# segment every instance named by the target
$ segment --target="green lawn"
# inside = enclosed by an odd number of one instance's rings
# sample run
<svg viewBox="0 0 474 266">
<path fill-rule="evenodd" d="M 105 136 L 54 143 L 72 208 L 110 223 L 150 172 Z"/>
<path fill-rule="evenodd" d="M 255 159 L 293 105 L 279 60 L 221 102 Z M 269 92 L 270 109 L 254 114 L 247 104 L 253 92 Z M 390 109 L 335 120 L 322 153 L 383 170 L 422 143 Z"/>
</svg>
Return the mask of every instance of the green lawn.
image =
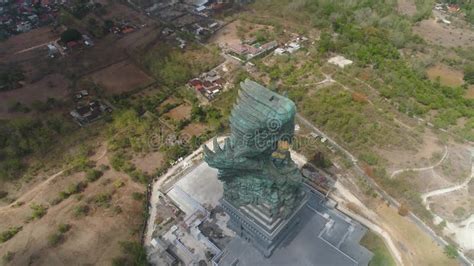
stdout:
<svg viewBox="0 0 474 266">
<path fill-rule="evenodd" d="M 371 231 L 368 231 L 367 233 L 361 241 L 361 244 L 372 252 L 374 255 L 372 259 L 369 264 L 369 266 L 395 266 L 396 264 L 389 251 L 382 239 L 378 235 Z"/>
</svg>

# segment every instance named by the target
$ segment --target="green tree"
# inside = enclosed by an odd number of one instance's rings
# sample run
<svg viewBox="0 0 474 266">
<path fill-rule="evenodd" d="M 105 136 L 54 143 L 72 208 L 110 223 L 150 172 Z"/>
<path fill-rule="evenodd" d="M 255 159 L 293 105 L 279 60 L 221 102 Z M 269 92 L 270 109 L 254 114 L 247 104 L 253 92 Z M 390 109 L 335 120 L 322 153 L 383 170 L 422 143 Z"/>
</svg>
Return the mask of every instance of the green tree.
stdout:
<svg viewBox="0 0 474 266">
<path fill-rule="evenodd" d="M 466 66 L 464 70 L 464 81 L 470 84 L 474 84 L 474 64 L 472 64 L 467 66 Z"/>
<path fill-rule="evenodd" d="M 458 252 L 455 246 L 454 246 L 450 244 L 450 245 L 445 246 L 444 251 L 444 252 L 448 257 L 453 259 L 458 257 Z"/>
<path fill-rule="evenodd" d="M 78 30 L 71 28 L 63 32 L 60 37 L 62 42 L 67 43 L 73 41 L 77 41 L 82 39 L 82 35 L 81 34 Z"/>
</svg>

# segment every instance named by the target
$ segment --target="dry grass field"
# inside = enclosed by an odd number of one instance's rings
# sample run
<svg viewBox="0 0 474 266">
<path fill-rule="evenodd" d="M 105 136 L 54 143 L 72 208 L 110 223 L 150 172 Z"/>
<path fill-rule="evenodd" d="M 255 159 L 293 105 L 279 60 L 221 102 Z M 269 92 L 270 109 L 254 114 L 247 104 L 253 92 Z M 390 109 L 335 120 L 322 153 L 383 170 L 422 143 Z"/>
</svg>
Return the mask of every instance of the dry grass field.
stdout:
<svg viewBox="0 0 474 266">
<path fill-rule="evenodd" d="M 110 169 L 104 171 L 104 175 L 94 182 L 89 182 L 82 192 L 70 196 L 57 204 L 52 203 L 58 196 L 60 191 L 65 191 L 72 185 L 85 180 L 85 174 L 81 172 L 68 175 L 63 174 L 35 186 L 30 191 L 23 194 L 14 206 L 8 206 L 0 207 L 0 233 L 13 226 L 23 226 L 23 229 L 12 238 L 4 243 L 0 244 L 0 258 L 11 251 L 14 255 L 9 265 L 110 265 L 113 258 L 123 256 L 119 241 L 139 241 L 138 233 L 141 227 L 142 219 L 142 202 L 132 198 L 133 192 L 144 193 L 144 187 L 130 179 L 127 175 Z M 32 204 L 40 204 L 47 207 L 47 211 L 42 218 L 30 220 L 33 212 L 31 208 Z M 100 150 L 101 155 L 94 156 L 96 165 L 109 165 L 108 155 L 102 146 Z M 54 234 L 58 233 L 59 224 L 68 224 L 70 228 L 57 243 L 52 239 Z M 79 210 L 86 205 L 87 211 Z"/>
<path fill-rule="evenodd" d="M 100 85 L 104 87 L 105 90 L 108 95 L 119 94 L 124 92 L 129 91 L 142 87 L 146 86 L 153 82 L 153 79 L 151 78 L 139 68 L 128 60 L 125 60 L 93 73 L 86 77 L 86 79 L 89 79 Z"/>
<path fill-rule="evenodd" d="M 440 78 L 440 82 L 442 85 L 456 87 L 454 86 L 459 86 L 463 84 L 464 83 L 463 78 L 463 72 L 458 70 L 455 70 L 445 65 L 441 64 L 437 64 L 427 69 L 427 73 L 428 77 L 432 80 L 436 80 L 438 76 Z"/>
</svg>

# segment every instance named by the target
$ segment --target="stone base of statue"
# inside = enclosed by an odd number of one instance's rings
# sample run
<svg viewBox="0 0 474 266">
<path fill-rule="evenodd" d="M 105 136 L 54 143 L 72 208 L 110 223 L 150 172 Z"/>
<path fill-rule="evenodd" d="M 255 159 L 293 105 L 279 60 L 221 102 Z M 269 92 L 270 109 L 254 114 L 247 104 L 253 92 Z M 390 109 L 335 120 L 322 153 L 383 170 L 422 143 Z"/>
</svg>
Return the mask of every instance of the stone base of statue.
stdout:
<svg viewBox="0 0 474 266">
<path fill-rule="evenodd" d="M 228 224 L 228 227 L 234 231 L 239 236 L 250 243 L 262 253 L 265 257 L 269 257 L 275 249 L 293 230 L 301 221 L 301 211 L 308 201 L 306 194 L 299 205 L 288 218 L 272 217 L 268 206 L 263 205 L 256 205 L 250 204 L 237 208 L 223 198 L 221 201 L 221 205 L 230 217 Z"/>
</svg>

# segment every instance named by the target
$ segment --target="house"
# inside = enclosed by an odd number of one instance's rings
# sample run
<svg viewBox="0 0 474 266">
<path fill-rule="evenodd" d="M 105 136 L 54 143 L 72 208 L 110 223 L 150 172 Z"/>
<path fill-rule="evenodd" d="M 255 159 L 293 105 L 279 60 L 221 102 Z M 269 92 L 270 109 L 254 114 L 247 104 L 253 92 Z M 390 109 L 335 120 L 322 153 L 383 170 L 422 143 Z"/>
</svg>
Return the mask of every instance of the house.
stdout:
<svg viewBox="0 0 474 266">
<path fill-rule="evenodd" d="M 16 31 L 18 32 L 22 32 L 22 33 L 30 31 L 32 27 L 31 23 L 27 21 L 23 21 L 19 23 L 16 26 Z"/>
<path fill-rule="evenodd" d="M 194 79 L 189 82 L 189 83 L 194 89 L 198 91 L 202 91 L 203 90 L 203 86 L 202 82 L 198 79 Z"/>
<path fill-rule="evenodd" d="M 83 36 L 82 34 L 83 41 L 84 39 L 84 44 L 87 46 L 93 46 L 94 44 L 94 43 L 89 36 L 84 34 Z"/>
<path fill-rule="evenodd" d="M 275 48 L 274 54 L 277 55 L 282 55 L 287 52 L 286 49 L 281 48 L 277 48 L 276 50 Z"/>
<path fill-rule="evenodd" d="M 203 5 L 198 7 L 194 10 L 197 12 L 201 12 L 205 10 L 206 8 L 207 7 Z"/>
<path fill-rule="evenodd" d="M 453 4 L 449 5 L 448 6 L 448 12 L 452 13 L 456 13 L 460 11 L 460 9 L 459 5 Z"/>
<path fill-rule="evenodd" d="M 240 56 L 241 56 L 245 55 L 248 51 L 248 47 L 241 44 L 232 44 L 228 46 L 229 51 L 234 53 Z"/>
<path fill-rule="evenodd" d="M 58 48 L 54 45 L 50 43 L 51 44 L 47 44 L 48 51 L 48 55 L 49 57 L 54 58 L 56 54 L 60 53 L 59 52 Z"/>
<path fill-rule="evenodd" d="M 66 43 L 66 46 L 69 48 L 73 48 L 78 46 L 80 44 L 76 41 L 70 41 Z"/>
<path fill-rule="evenodd" d="M 290 42 L 288 45 L 287 51 L 290 53 L 292 53 L 300 49 L 301 47 L 299 43 L 295 42 Z"/>
<path fill-rule="evenodd" d="M 339 55 L 334 57 L 333 57 L 328 60 L 329 63 L 336 65 L 341 68 L 343 68 L 347 66 L 352 64 L 354 62 L 350 60 L 345 58 L 345 57 Z"/>
<path fill-rule="evenodd" d="M 102 117 L 102 116 L 105 111 L 110 112 L 112 111 L 111 108 L 104 104 L 98 101 L 92 101 L 87 104 L 88 105 L 83 106 L 79 106 L 70 112 L 70 114 L 76 122 L 78 122 L 81 126 L 88 123 L 95 121 Z"/>
</svg>

